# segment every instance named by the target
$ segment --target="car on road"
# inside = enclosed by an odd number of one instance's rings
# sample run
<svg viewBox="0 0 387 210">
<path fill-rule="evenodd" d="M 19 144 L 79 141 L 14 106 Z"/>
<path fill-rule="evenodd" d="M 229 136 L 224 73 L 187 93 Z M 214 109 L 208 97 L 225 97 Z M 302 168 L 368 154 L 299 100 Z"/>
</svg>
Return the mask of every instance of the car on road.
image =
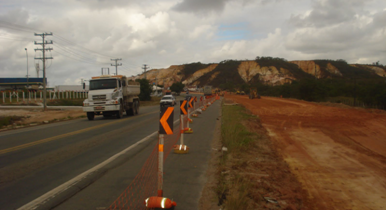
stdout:
<svg viewBox="0 0 387 210">
<path fill-rule="evenodd" d="M 166 95 L 162 97 L 160 101 L 160 106 L 164 106 L 168 105 L 171 106 L 175 106 L 176 104 L 176 98 L 175 100 L 174 96 L 170 95 Z"/>
</svg>

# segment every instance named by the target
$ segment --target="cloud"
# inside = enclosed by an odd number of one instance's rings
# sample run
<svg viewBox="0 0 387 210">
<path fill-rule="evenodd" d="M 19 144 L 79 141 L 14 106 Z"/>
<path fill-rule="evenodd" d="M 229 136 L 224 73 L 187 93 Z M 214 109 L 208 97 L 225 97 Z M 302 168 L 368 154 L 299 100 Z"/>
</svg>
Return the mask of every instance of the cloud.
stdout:
<svg viewBox="0 0 387 210">
<path fill-rule="evenodd" d="M 221 12 L 224 8 L 226 4 L 226 3 L 231 0 L 183 0 L 183 1 L 176 4 L 173 8 L 173 10 L 181 12 L 193 12 L 191 13 L 200 12 Z"/>
<path fill-rule="evenodd" d="M 109 10 L 114 8 L 118 8 L 127 7 L 131 5 L 135 5 L 136 1 L 130 0 L 113 0 L 115 1 L 109 0 L 75 0 L 78 2 L 82 4 L 86 7 L 95 10 Z"/>
<path fill-rule="evenodd" d="M 293 15 L 289 18 L 289 23 L 295 27 L 285 38 L 285 43 L 286 49 L 308 55 L 315 56 L 315 58 L 345 59 L 351 62 L 368 60 L 369 63 L 374 62 L 372 59 L 385 60 L 386 38 L 385 11 L 373 12 L 376 10 L 368 10 L 367 5 L 372 1 L 367 1 L 357 0 L 353 1 L 335 0 L 320 0 L 314 2 L 312 10 L 307 11 L 303 14 Z"/>
<path fill-rule="evenodd" d="M 78 84 L 78 80 L 82 77 L 86 79 L 99 74 L 102 67 L 111 67 L 111 58 L 122 58 L 122 65 L 117 69 L 120 74 L 132 75 L 142 72 L 141 65 L 146 64 L 152 68 L 164 68 L 171 65 L 195 62 L 213 63 L 228 59 L 253 59 L 257 56 L 265 56 L 282 57 L 289 60 L 302 60 L 320 58 L 338 59 L 342 58 L 350 62 L 374 62 L 378 60 L 385 64 L 386 22 L 385 2 L 377 0 L 249 0 L 160 0 L 156 2 L 148 0 L 141 1 L 125 0 L 108 1 L 104 0 L 77 0 L 61 1 L 39 0 L 34 1 L 24 0 L 2 0 L 0 5 L 0 74 L 4 77 L 26 76 L 26 53 L 24 48 L 28 48 L 30 75 L 34 76 L 35 53 L 33 49 L 42 47 L 34 44 L 34 40 L 41 42 L 41 37 L 35 37 L 33 33 L 53 32 L 54 36 L 47 36 L 47 40 L 54 40 L 52 55 L 53 60 L 49 61 L 47 73 L 50 84 Z"/>
<path fill-rule="evenodd" d="M 363 8 L 364 5 L 367 0 L 353 0 L 349 1 L 345 0 L 318 0 L 313 2 L 312 10 L 308 11 L 304 14 L 292 15 L 289 21 L 292 24 L 298 27 L 308 27 L 312 26 L 317 27 L 323 27 L 348 21 L 354 18 L 359 10 L 359 9 Z"/>
</svg>

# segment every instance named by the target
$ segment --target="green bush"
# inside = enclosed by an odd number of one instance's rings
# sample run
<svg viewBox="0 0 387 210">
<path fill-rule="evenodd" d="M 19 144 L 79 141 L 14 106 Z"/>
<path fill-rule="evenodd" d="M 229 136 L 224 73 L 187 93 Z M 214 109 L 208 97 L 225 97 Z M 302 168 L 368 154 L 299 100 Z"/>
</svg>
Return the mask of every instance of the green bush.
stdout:
<svg viewBox="0 0 387 210">
<path fill-rule="evenodd" d="M 140 83 L 140 93 L 139 95 L 140 101 L 150 101 L 151 99 L 152 88 L 150 84 L 149 85 L 149 80 L 145 79 L 138 79 L 135 81 Z"/>
<path fill-rule="evenodd" d="M 175 82 L 177 83 L 173 83 L 170 87 L 170 90 L 173 92 L 179 93 L 183 91 L 184 90 L 184 86 L 186 86 L 181 82 Z"/>
<path fill-rule="evenodd" d="M 0 117 L 0 128 L 2 128 L 6 126 L 11 125 L 15 122 L 23 118 L 19 116 L 6 116 L 4 117 Z"/>
</svg>

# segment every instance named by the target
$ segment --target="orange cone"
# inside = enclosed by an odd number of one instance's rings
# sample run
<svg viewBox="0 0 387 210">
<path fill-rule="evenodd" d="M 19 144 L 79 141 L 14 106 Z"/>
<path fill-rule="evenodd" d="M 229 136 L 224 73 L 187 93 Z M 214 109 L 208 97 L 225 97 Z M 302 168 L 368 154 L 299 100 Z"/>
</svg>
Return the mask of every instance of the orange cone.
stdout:
<svg viewBox="0 0 387 210">
<path fill-rule="evenodd" d="M 172 208 L 172 207 L 177 205 L 176 202 L 170 200 L 170 199 L 163 197 L 159 197 L 153 196 L 146 199 L 145 199 L 144 203 L 146 208 L 156 208 L 167 209 Z"/>
</svg>

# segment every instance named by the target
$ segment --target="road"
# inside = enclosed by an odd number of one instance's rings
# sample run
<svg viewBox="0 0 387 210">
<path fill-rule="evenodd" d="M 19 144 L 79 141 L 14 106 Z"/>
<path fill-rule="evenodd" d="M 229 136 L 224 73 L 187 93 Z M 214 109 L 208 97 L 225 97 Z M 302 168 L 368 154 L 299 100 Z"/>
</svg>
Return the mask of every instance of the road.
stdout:
<svg viewBox="0 0 387 210">
<path fill-rule="evenodd" d="M 241 104 L 258 116 L 276 146 L 279 153 L 283 157 L 307 192 L 313 209 L 351 209 L 355 210 L 374 209 L 386 209 L 386 111 L 343 107 L 332 107 L 298 100 L 267 97 L 252 100 L 245 96 L 228 95 L 224 98 Z M 277 173 L 290 173 L 279 169 Z"/>
<path fill-rule="evenodd" d="M 44 204 L 41 209 L 50 208 L 56 205 L 58 209 L 94 209 L 101 206 L 108 207 L 125 188 L 130 181 L 128 177 L 134 177 L 141 168 L 157 140 L 155 133 L 159 127 L 159 106 L 142 107 L 138 116 L 125 116 L 121 119 L 97 117 L 93 122 L 86 119 L 81 119 L 4 132 L 0 133 L 0 209 L 17 209 L 66 182 L 101 163 L 130 146 L 147 137 L 147 139 L 121 155 L 114 161 L 100 168 L 74 185 L 67 188 Z M 202 159 L 198 158 L 193 164 L 197 164 L 197 170 L 206 168 L 206 160 L 209 156 L 209 143 L 212 138 L 211 133 L 208 129 L 209 133 L 201 137 L 209 141 L 202 155 Z M 213 112 L 208 112 L 207 116 L 212 117 L 213 121 L 205 121 L 200 125 L 207 129 L 214 128 L 219 109 L 213 106 Z M 128 174 L 121 174 L 121 182 L 116 180 L 120 178 L 109 179 L 113 170 L 125 170 Z M 110 189 L 101 191 L 89 190 L 98 185 L 102 185 Z M 175 105 L 175 121 L 179 118 L 179 108 Z M 87 199 L 73 199 L 86 194 Z M 200 185 L 195 195 L 199 197 Z M 63 207 L 70 204 L 71 208 Z M 195 176 L 203 172 L 198 171 Z M 68 202 L 62 203 L 65 199 Z"/>
</svg>

